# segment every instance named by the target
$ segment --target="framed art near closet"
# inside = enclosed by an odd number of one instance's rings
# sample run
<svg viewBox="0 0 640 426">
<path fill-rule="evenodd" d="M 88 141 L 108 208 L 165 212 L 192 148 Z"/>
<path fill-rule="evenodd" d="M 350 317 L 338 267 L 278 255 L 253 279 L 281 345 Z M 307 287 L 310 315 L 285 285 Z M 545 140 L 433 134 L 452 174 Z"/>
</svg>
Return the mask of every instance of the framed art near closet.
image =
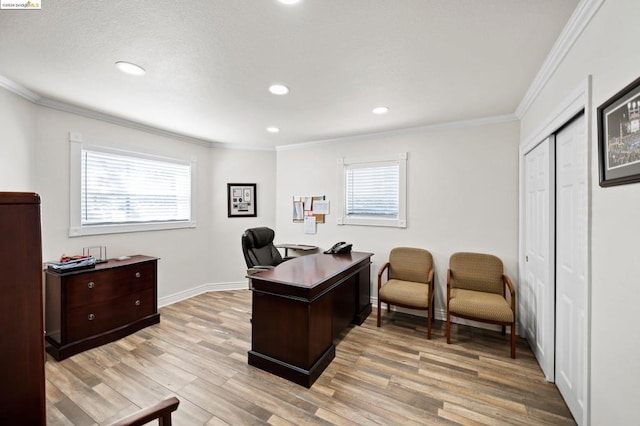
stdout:
<svg viewBox="0 0 640 426">
<path fill-rule="evenodd" d="M 598 155 L 600 182 L 602 187 L 640 182 L 640 77 L 610 98 L 597 109 L 598 135 Z"/>
</svg>

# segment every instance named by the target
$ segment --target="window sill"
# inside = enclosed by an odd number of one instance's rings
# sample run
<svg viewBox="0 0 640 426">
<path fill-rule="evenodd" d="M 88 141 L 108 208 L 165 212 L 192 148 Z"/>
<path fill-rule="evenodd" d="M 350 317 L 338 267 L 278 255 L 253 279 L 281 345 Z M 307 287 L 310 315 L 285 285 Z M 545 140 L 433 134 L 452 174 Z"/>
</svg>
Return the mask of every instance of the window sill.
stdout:
<svg viewBox="0 0 640 426">
<path fill-rule="evenodd" d="M 121 224 L 74 227 L 69 227 L 69 237 L 76 237 L 90 235 L 96 235 L 122 233 L 151 231 L 176 229 L 195 228 L 197 223 L 194 221 L 185 221 L 183 222 L 166 222 L 135 224 Z"/>
<path fill-rule="evenodd" d="M 367 226 L 388 227 L 407 228 L 406 220 L 396 219 L 379 219 L 359 217 L 342 217 L 337 220 L 338 225 L 350 225 Z"/>
</svg>

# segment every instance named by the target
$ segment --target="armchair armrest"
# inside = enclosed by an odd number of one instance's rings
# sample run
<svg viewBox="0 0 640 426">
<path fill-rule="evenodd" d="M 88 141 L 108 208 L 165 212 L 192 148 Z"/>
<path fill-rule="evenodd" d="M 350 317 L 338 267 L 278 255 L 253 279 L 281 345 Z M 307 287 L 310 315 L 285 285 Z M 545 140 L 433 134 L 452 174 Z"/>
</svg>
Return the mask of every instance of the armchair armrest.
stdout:
<svg viewBox="0 0 640 426">
<path fill-rule="evenodd" d="M 505 284 L 509 289 L 511 302 L 511 306 L 514 313 L 515 313 L 515 303 L 516 299 L 515 288 L 508 276 L 504 275 L 502 277 L 503 281 Z"/>
<path fill-rule="evenodd" d="M 382 276 L 385 270 L 387 270 L 387 280 L 388 278 L 388 269 L 391 263 L 387 262 L 381 266 L 378 272 L 378 289 L 379 291 L 382 285 Z"/>
<path fill-rule="evenodd" d="M 154 420 L 158 419 L 161 426 L 171 426 L 171 413 L 177 410 L 180 401 L 175 397 L 170 397 L 150 407 L 141 410 L 117 421 L 110 426 L 142 426 Z"/>
<path fill-rule="evenodd" d="M 430 303 L 433 301 L 434 295 L 434 271 L 433 267 L 431 267 L 428 274 L 428 296 L 430 305 L 430 309 L 434 306 Z"/>
</svg>

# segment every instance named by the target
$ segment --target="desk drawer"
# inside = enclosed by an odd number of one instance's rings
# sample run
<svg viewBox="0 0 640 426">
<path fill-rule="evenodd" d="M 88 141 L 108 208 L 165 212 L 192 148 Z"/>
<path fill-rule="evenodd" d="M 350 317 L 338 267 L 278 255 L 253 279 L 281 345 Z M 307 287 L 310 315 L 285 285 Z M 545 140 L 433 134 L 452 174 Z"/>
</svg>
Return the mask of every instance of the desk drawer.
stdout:
<svg viewBox="0 0 640 426">
<path fill-rule="evenodd" d="M 148 289 L 143 291 L 128 295 L 111 301 L 107 303 L 101 303 L 82 306 L 70 310 L 67 317 L 67 341 L 71 341 L 78 340 L 89 337 L 118 328 L 138 319 L 142 318 L 155 312 L 154 289 Z"/>
<path fill-rule="evenodd" d="M 151 262 L 147 262 L 111 269 L 107 271 L 96 271 L 79 274 L 67 278 L 66 283 L 67 307 L 71 309 L 92 304 L 104 302 L 122 297 L 128 294 L 134 293 L 153 288 L 155 281 L 155 265 Z"/>
</svg>

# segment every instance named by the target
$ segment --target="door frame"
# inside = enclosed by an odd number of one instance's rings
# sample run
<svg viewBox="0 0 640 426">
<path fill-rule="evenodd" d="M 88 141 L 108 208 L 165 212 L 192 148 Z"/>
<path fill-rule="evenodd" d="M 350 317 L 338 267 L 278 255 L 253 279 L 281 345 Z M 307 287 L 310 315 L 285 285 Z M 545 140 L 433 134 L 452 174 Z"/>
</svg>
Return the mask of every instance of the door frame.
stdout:
<svg viewBox="0 0 640 426">
<path fill-rule="evenodd" d="M 587 302 L 586 328 L 584 377 L 586 390 L 584 416 L 584 425 L 590 425 L 591 374 L 591 295 L 592 291 L 591 274 L 591 261 L 592 251 L 591 247 L 592 199 L 592 169 L 593 155 L 592 130 L 593 116 L 592 93 L 592 78 L 589 74 L 586 79 L 563 100 L 556 105 L 556 109 L 542 120 L 540 126 L 530 135 L 521 136 L 519 155 L 519 231 L 518 254 L 518 265 L 524 265 L 525 252 L 524 248 L 525 188 L 525 154 L 532 150 L 535 146 L 573 119 L 580 111 L 584 111 L 585 123 L 584 121 L 587 152 L 587 218 L 588 222 L 587 237 Z M 523 274 L 524 268 L 518 266 L 518 280 L 522 283 L 524 278 Z M 518 324 L 521 331 L 525 330 L 524 324 Z M 555 307 L 551 311 L 555 314 Z"/>
</svg>

